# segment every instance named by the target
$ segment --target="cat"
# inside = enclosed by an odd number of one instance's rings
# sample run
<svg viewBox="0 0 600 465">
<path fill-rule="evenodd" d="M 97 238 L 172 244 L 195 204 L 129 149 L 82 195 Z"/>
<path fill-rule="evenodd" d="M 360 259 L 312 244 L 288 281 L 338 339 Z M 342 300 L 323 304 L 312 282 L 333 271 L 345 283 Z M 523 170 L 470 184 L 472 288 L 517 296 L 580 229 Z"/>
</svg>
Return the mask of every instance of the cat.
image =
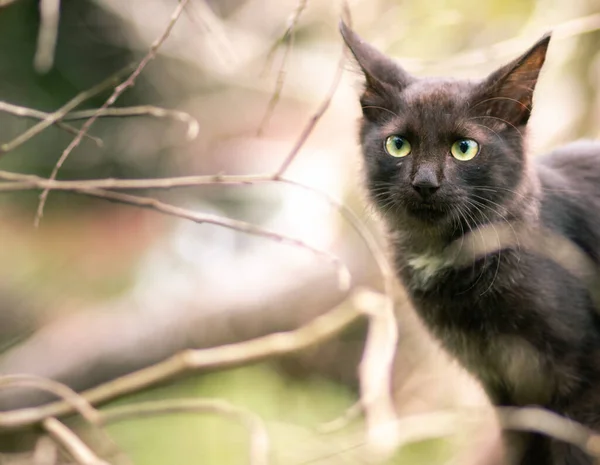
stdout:
<svg viewBox="0 0 600 465">
<path fill-rule="evenodd" d="M 371 203 L 379 211 L 388 232 L 395 270 L 424 325 L 450 354 L 480 382 L 493 404 L 500 406 L 540 406 L 600 430 L 600 318 L 586 283 L 550 256 L 520 245 L 528 240 L 527 232 L 545 231 L 573 245 L 596 266 L 600 260 L 600 143 L 576 142 L 539 157 L 528 157 L 526 128 L 532 109 L 534 91 L 552 34 L 545 35 L 525 53 L 483 79 L 415 78 L 341 22 L 341 34 L 365 77 L 365 85 L 360 100 L 362 111 L 359 136 L 363 155 L 367 190 Z M 545 436 L 530 433 L 518 463 L 538 465 L 591 465 L 594 459 L 576 447 Z M 465 262 L 454 258 L 468 244 L 479 240 L 485 244 L 482 253 Z M 485 245 L 499 229 L 514 233 L 515 241 L 503 241 L 498 234 L 495 248 Z"/>
</svg>

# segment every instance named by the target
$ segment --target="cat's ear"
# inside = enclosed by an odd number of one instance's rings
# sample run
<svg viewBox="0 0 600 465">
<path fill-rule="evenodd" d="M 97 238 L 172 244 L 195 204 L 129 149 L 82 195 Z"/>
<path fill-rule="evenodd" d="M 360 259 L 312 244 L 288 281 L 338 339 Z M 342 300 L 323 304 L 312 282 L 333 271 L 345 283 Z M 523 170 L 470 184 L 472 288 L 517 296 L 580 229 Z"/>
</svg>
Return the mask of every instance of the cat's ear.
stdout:
<svg viewBox="0 0 600 465">
<path fill-rule="evenodd" d="M 532 109 L 533 95 L 540 71 L 544 62 L 552 33 L 547 33 L 527 51 L 516 59 L 492 73 L 483 83 L 476 100 L 471 108 L 478 113 L 504 120 L 514 126 L 522 126 L 527 123 Z"/>
<path fill-rule="evenodd" d="M 391 93 L 400 91 L 414 79 L 391 59 L 366 42 L 341 20 L 339 26 L 342 37 L 356 60 L 366 78 L 366 83 L 365 92 L 362 97 L 368 104 L 370 100 L 375 100 L 380 99 L 387 100 Z"/>
</svg>

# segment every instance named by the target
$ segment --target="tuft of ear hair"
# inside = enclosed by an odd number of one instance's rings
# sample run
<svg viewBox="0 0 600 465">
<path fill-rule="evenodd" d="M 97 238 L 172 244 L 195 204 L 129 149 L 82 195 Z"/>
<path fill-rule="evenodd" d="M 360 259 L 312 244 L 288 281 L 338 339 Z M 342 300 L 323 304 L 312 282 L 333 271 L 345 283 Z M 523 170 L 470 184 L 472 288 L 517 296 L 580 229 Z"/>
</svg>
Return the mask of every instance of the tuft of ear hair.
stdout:
<svg viewBox="0 0 600 465">
<path fill-rule="evenodd" d="M 551 36 L 550 31 L 537 41 L 532 47 L 519 57 L 490 74 L 483 82 L 476 96 L 477 100 L 473 102 L 472 109 L 479 115 L 488 116 L 501 119 L 517 127 L 526 125 L 531 113 L 534 91 L 541 70 L 544 63 Z"/>
<path fill-rule="evenodd" d="M 342 36 L 345 42 L 365 76 L 366 82 L 365 90 L 361 99 L 364 114 L 368 117 L 369 112 L 365 112 L 365 106 L 380 104 L 379 100 L 384 100 L 393 92 L 397 92 L 408 85 L 414 79 L 395 62 L 377 49 L 366 42 L 357 34 L 341 19 L 339 27 Z"/>
</svg>

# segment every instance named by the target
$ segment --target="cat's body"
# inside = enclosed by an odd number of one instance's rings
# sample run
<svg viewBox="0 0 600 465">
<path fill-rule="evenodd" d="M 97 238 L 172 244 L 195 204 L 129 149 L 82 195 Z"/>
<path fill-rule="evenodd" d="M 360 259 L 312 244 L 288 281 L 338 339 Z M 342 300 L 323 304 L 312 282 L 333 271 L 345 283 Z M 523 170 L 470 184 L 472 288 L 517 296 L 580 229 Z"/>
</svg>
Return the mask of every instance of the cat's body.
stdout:
<svg viewBox="0 0 600 465">
<path fill-rule="evenodd" d="M 549 37 L 545 37 L 527 53 L 480 82 L 413 78 L 342 25 L 342 33 L 368 80 L 361 102 L 363 109 L 361 136 L 369 194 L 385 220 L 394 254 L 395 269 L 404 284 L 417 311 L 431 332 L 454 357 L 481 382 L 494 404 L 514 406 L 539 405 L 600 430 L 600 317 L 588 290 L 587 284 L 546 255 L 519 246 L 518 240 L 494 248 L 465 265 L 451 261 L 446 250 L 464 241 L 493 240 L 494 225 L 525 225 L 532 230 L 548 231 L 573 243 L 597 266 L 600 262 L 600 144 L 591 142 L 572 144 L 535 160 L 526 158 L 524 134 L 531 107 L 533 90 L 544 59 Z M 532 436 L 519 463 L 538 465 L 560 465 L 591 464 L 593 460 L 575 447 L 539 436 Z M 487 230 L 478 238 L 479 226 Z"/>
</svg>

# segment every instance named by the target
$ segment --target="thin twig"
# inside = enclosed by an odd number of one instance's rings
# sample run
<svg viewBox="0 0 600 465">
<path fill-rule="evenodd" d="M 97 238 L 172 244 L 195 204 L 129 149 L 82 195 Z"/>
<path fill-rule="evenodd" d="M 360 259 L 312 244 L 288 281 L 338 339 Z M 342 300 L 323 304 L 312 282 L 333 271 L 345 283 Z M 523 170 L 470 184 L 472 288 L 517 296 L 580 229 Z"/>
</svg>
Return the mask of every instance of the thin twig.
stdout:
<svg viewBox="0 0 600 465">
<path fill-rule="evenodd" d="M 0 102 L 0 112 L 5 112 L 16 116 L 32 118 L 43 120 L 49 117 L 49 113 L 38 110 L 20 106 L 1 101 Z M 61 121 L 57 121 L 52 124 L 72 134 L 78 135 L 79 129 Z M 101 147 L 103 144 L 101 139 L 87 134 L 85 137 L 95 142 L 97 146 Z"/>
<path fill-rule="evenodd" d="M 83 397 L 66 385 L 53 380 L 33 375 L 23 374 L 17 374 L 13 375 L 8 375 L 0 376 L 0 389 L 16 387 L 30 387 L 52 393 L 67 403 L 86 420 L 93 425 L 98 425 L 100 418 L 100 413 Z"/>
<path fill-rule="evenodd" d="M 54 439 L 64 447 L 72 456 L 78 464 L 85 465 L 109 465 L 107 462 L 99 458 L 74 432 L 65 425 L 55 418 L 50 417 L 43 420 L 42 424 L 44 428 L 50 435 Z"/>
<path fill-rule="evenodd" d="M 218 184 L 229 185 L 248 185 L 258 183 L 286 182 L 280 179 L 273 179 L 271 175 L 212 175 L 186 176 L 167 178 L 141 179 L 118 179 L 110 178 L 106 179 L 86 180 L 60 181 L 47 179 L 32 175 L 23 174 L 0 170 L 0 179 L 13 182 L 0 183 L 0 191 L 7 191 L 37 189 L 62 190 L 107 189 L 167 189 L 185 187 L 195 187 Z"/>
<path fill-rule="evenodd" d="M 600 434 L 593 430 L 579 423 L 543 408 L 533 407 L 516 408 L 508 407 L 496 407 L 491 410 L 487 407 L 477 407 L 435 411 L 404 416 L 397 419 L 395 428 L 398 432 L 397 443 L 399 447 L 414 443 L 432 439 L 447 437 L 463 433 L 467 426 L 480 424 L 494 412 L 499 419 L 500 427 L 504 430 L 512 431 L 535 432 L 574 445 L 593 457 L 600 458 Z M 369 446 L 360 432 L 343 450 L 337 450 L 336 455 L 347 451 Z M 301 464 L 317 463 L 329 457 L 329 455 L 316 457 Z"/>
<path fill-rule="evenodd" d="M 275 178 L 281 177 L 295 158 L 321 118 L 328 108 L 339 85 L 344 70 L 344 66 L 346 55 L 346 51 L 344 46 L 332 83 L 328 92 L 317 110 L 310 119 L 290 152 L 284 160 L 279 168 L 273 176 Z"/>
<path fill-rule="evenodd" d="M 85 101 L 113 86 L 119 81 L 122 76 L 131 70 L 132 65 L 129 65 L 95 86 L 79 94 L 56 111 L 49 114 L 46 118 L 30 128 L 23 133 L 7 143 L 0 145 L 0 155 L 9 152 L 22 144 L 63 118 L 68 113 Z"/>
<path fill-rule="evenodd" d="M 530 407 L 528 408 L 498 408 L 496 411 L 502 429 L 522 431 L 537 432 L 559 440 L 576 446 L 593 457 L 600 458 L 600 434 L 581 424 L 550 411 L 539 408 Z"/>
<path fill-rule="evenodd" d="M 167 109 L 150 105 L 142 105 L 138 106 L 83 110 L 67 114 L 63 119 L 65 121 L 85 119 L 95 116 L 100 117 L 112 117 L 141 116 L 145 115 L 160 118 L 171 118 L 184 123 L 188 126 L 186 137 L 190 141 L 195 139 L 199 132 L 199 124 L 197 119 L 193 117 L 188 113 L 179 110 Z"/>
<path fill-rule="evenodd" d="M 394 413 L 391 389 L 392 366 L 397 344 L 397 323 L 394 315 L 392 293 L 394 278 L 390 265 L 383 251 L 372 234 L 352 211 L 325 193 L 299 183 L 281 178 L 275 179 L 265 176 L 194 176 L 148 180 L 117 180 L 75 181 L 48 181 L 29 176 L 33 187 L 53 189 L 56 185 L 70 190 L 79 189 L 85 193 L 86 187 L 121 188 L 133 189 L 142 188 L 166 188 L 212 184 L 244 184 L 275 181 L 288 184 L 311 191 L 322 197 L 334 208 L 339 211 L 363 239 L 381 271 L 387 298 L 376 304 L 369 303 L 371 321 L 360 370 L 361 396 L 369 431 L 375 447 L 388 450 L 393 448 L 395 432 L 391 430 L 381 435 L 381 425 L 393 425 Z M 0 171 L 0 179 L 24 179 L 24 175 L 17 175 Z M 0 185 L 0 191 L 5 188 L 22 188 L 24 184 Z M 156 200 L 143 200 L 156 209 Z M 118 196 L 130 200 L 125 194 L 110 193 L 109 196 Z M 375 442 L 385 439 L 386 444 L 375 445 Z M 219 218 L 220 222 L 230 220 Z"/>
<path fill-rule="evenodd" d="M 249 410 L 235 406 L 221 399 L 169 399 L 164 400 L 135 403 L 103 410 L 101 421 L 105 424 L 142 417 L 180 413 L 212 413 L 230 417 L 244 425 L 248 429 L 250 440 L 249 465 L 267 465 L 269 461 L 270 439 L 265 424 L 259 416 Z"/>
<path fill-rule="evenodd" d="M 159 38 L 155 40 L 150 49 L 127 79 L 116 87 L 111 95 L 97 111 L 99 113 L 104 110 L 113 105 L 123 92 L 134 85 L 136 79 L 150 61 L 155 58 L 158 50 L 165 40 L 167 39 L 189 0 L 179 0 L 178 4 L 171 16 L 170 20 L 166 28 Z M 62 153 L 49 178 L 53 180 L 57 177 L 58 172 L 74 148 L 79 145 L 83 137 L 98 118 L 98 114 L 94 114 L 85 122 L 77 135 Z M 45 204 L 50 190 L 44 190 L 41 194 L 34 224 L 37 228 L 42 217 Z"/>
<path fill-rule="evenodd" d="M 338 211 L 355 230 L 364 242 L 376 262 L 382 276 L 385 296 L 377 295 L 377 301 L 373 295 L 368 297 L 372 300 L 361 302 L 364 311 L 369 315 L 370 321 L 364 350 L 359 369 L 359 378 L 361 389 L 361 406 L 365 416 L 370 443 L 374 452 L 384 455 L 396 449 L 397 433 L 394 419 L 396 418 L 392 393 L 393 363 L 397 347 L 398 325 L 394 311 L 393 289 L 395 280 L 393 271 L 387 257 L 371 231 L 367 228 L 351 209 L 334 199 L 326 193 L 290 180 L 282 180 L 282 182 L 306 189 L 319 195 Z"/>
<path fill-rule="evenodd" d="M 451 69 L 460 66 L 464 68 L 465 64 L 472 67 L 487 63 L 520 53 L 536 38 L 531 38 L 532 33 L 527 38 L 519 37 L 498 42 L 488 46 L 464 51 L 454 54 L 443 59 L 424 59 L 404 57 L 397 57 L 401 62 L 410 63 L 410 69 L 414 71 L 420 71 L 427 68 L 442 69 Z M 572 19 L 552 26 L 544 26 L 543 30 L 536 32 L 538 36 L 550 29 L 553 31 L 553 41 L 562 40 L 594 31 L 600 29 L 600 13 L 595 13 L 590 15 Z"/>
<path fill-rule="evenodd" d="M 359 417 L 364 411 L 362 401 L 356 402 L 346 409 L 344 413 L 330 421 L 318 425 L 317 432 L 321 434 L 329 434 L 337 432 L 347 427 L 351 422 Z"/>
<path fill-rule="evenodd" d="M 153 198 L 131 195 L 107 190 L 94 189 L 90 190 L 78 190 L 74 192 L 149 209 L 180 218 L 190 220 L 200 224 L 205 223 L 224 227 L 248 234 L 264 237 L 281 243 L 303 248 L 328 261 L 336 268 L 339 288 L 345 290 L 350 287 L 351 277 L 347 268 L 338 257 L 330 253 L 316 248 L 299 239 L 262 228 L 251 223 L 210 214 L 197 212 L 163 202 Z"/>
<path fill-rule="evenodd" d="M 292 353 L 313 346 L 334 336 L 360 318 L 362 314 L 354 302 L 370 290 L 356 289 L 340 305 L 297 329 L 273 334 L 243 342 L 206 349 L 186 350 L 152 366 L 126 375 L 79 394 L 92 404 L 100 404 L 124 395 L 144 389 L 187 372 L 200 370 L 221 369 L 257 362 L 263 359 Z M 0 412 L 0 429 L 20 428 L 39 422 L 46 418 L 68 414 L 73 411 L 73 405 L 63 401 L 36 407 Z"/>
<path fill-rule="evenodd" d="M 325 259 L 333 265 L 336 269 L 340 290 L 348 290 L 351 282 L 351 276 L 346 266 L 340 261 L 338 257 L 328 252 L 316 248 L 299 239 L 262 228 L 251 223 L 210 214 L 197 212 L 169 204 L 153 198 L 138 196 L 107 190 L 83 187 L 68 189 L 71 191 L 81 194 L 150 209 L 172 216 L 193 221 L 200 224 L 205 223 L 224 227 L 248 234 L 264 237 L 281 243 L 303 248 Z M 25 181 L 21 187 L 28 188 L 36 187 L 50 190 L 52 182 L 61 184 L 65 182 L 46 180 L 33 175 L 21 175 L 0 170 L 0 179 L 20 179 Z M 177 178 L 163 180 L 165 187 L 171 182 L 176 183 Z M 77 181 L 81 185 L 86 186 L 85 182 Z M 50 184 L 49 188 L 46 183 Z"/>
<path fill-rule="evenodd" d="M 72 133 L 78 134 L 80 130 L 63 122 L 69 121 L 85 119 L 89 118 L 96 114 L 100 117 L 114 117 L 143 116 L 145 115 L 160 118 L 171 118 L 184 123 L 188 125 L 186 136 L 187 140 L 192 140 L 196 138 L 199 132 L 199 124 L 197 120 L 188 113 L 178 110 L 167 109 L 150 105 L 143 105 L 139 106 L 112 108 L 107 108 L 103 110 L 94 109 L 70 112 L 63 117 L 61 121 L 56 121 L 54 124 Z M 50 114 L 42 111 L 28 108 L 0 101 L 0 111 L 6 112 L 18 116 L 34 118 L 42 120 L 49 117 Z M 101 145 L 101 140 L 94 138 L 99 145 Z M 93 138 L 85 133 L 84 137 Z"/>
<path fill-rule="evenodd" d="M 38 438 L 33 453 L 32 459 L 33 465 L 54 465 L 57 463 L 58 455 L 58 447 L 56 443 L 49 436 L 45 435 Z"/>
<path fill-rule="evenodd" d="M 285 80 L 287 62 L 294 44 L 294 31 L 301 15 L 307 5 L 308 0 L 300 0 L 293 14 L 288 22 L 288 25 L 282 37 L 274 45 L 267 58 L 267 62 L 269 62 L 277 47 L 281 43 L 285 43 L 285 48 L 284 52 L 277 76 L 275 88 L 267 106 L 265 113 L 262 119 L 257 132 L 257 136 L 261 136 L 270 119 L 275 108 L 280 98 Z"/>
<path fill-rule="evenodd" d="M 38 73 L 46 73 L 53 67 L 56 43 L 58 35 L 58 31 L 60 12 L 60 0 L 40 0 L 39 8 L 40 12 L 40 24 L 38 36 L 36 52 L 34 58 L 34 67 Z"/>
</svg>

